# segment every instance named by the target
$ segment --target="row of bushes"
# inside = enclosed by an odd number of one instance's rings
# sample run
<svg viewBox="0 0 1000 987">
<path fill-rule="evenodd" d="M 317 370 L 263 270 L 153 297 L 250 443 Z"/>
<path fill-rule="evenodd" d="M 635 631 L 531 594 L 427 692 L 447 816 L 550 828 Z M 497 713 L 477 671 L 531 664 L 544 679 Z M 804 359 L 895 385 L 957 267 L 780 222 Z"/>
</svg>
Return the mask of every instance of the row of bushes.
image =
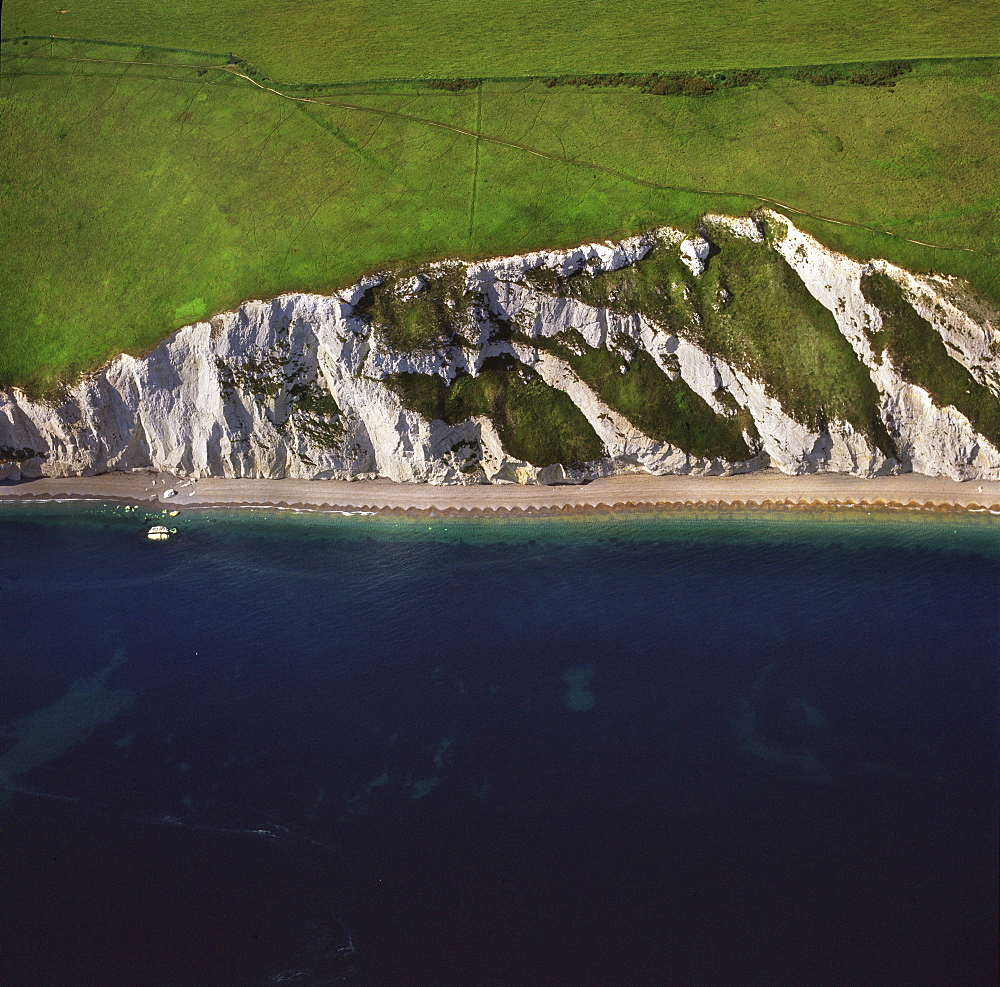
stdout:
<svg viewBox="0 0 1000 987">
<path fill-rule="evenodd" d="M 570 86 L 593 88 L 611 88 L 624 87 L 638 89 L 646 94 L 661 96 L 705 96 L 722 89 L 745 87 L 765 80 L 768 76 L 785 72 L 767 72 L 757 69 L 741 69 L 710 73 L 665 73 L 633 74 L 627 73 L 551 76 L 539 78 L 547 87 Z M 803 67 L 791 73 L 793 79 L 821 86 L 831 85 L 840 81 L 867 86 L 892 86 L 903 75 L 912 71 L 912 63 L 900 60 L 842 67 L 828 66 Z M 455 92 L 475 89 L 481 82 L 475 79 L 446 79 L 427 82 L 429 88 Z"/>
<path fill-rule="evenodd" d="M 637 88 L 647 94 L 663 96 L 683 95 L 688 96 L 705 96 L 720 89 L 746 86 L 763 79 L 764 75 L 761 71 L 750 69 L 707 75 L 678 73 L 662 74 L 656 72 L 645 75 L 620 73 L 609 75 L 568 76 L 546 77 L 541 80 L 548 88 L 567 85 L 593 87 L 624 87 Z"/>
<path fill-rule="evenodd" d="M 428 88 L 456 92 L 476 89 L 480 84 L 480 80 L 472 79 L 445 79 L 443 80 L 433 80 L 428 83 Z"/>
<path fill-rule="evenodd" d="M 852 71 L 844 68 L 802 68 L 792 73 L 792 78 L 819 86 L 831 85 L 839 81 L 846 81 L 852 84 L 868 86 L 893 86 L 899 77 L 912 71 L 911 63 L 899 60 L 894 60 L 861 66 Z"/>
</svg>

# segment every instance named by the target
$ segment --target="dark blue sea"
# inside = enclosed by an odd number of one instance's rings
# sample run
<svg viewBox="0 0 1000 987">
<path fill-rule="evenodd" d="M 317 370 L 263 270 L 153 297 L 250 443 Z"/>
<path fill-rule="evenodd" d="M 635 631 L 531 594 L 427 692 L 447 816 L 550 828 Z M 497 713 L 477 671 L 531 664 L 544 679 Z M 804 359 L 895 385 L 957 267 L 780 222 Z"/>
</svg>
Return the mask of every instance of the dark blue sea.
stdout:
<svg viewBox="0 0 1000 987">
<path fill-rule="evenodd" d="M 1000 519 L 985 515 L 717 512 L 509 520 L 404 519 L 237 511 L 156 517 L 114 506 L 13 505 L 0 512 L 0 982 L 12 985 L 186 985 L 991 984 L 996 983 L 1000 718 Z M 178 530 L 162 544 L 145 538 L 157 520 Z"/>
</svg>

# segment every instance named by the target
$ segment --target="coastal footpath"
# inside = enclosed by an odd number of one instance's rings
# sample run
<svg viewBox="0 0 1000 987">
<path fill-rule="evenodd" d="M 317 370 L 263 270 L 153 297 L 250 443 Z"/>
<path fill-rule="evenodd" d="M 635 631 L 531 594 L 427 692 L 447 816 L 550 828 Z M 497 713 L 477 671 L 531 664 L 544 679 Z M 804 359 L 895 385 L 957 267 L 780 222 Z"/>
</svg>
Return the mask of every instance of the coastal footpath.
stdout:
<svg viewBox="0 0 1000 987">
<path fill-rule="evenodd" d="M 1000 481 L 1000 330 L 997 315 L 955 279 L 909 273 L 880 259 L 862 263 L 830 250 L 773 211 L 761 210 L 746 218 L 706 216 L 696 235 L 664 228 L 616 242 L 467 263 L 455 261 L 374 274 L 334 296 L 292 294 L 243 304 L 238 310 L 180 329 L 142 358 L 122 355 L 50 400 L 33 399 L 17 388 L 0 389 L 0 480 L 67 477 L 145 470 L 192 480 L 280 480 L 378 480 L 482 487 L 482 502 L 520 503 L 510 486 L 585 482 L 628 473 L 627 483 L 649 483 L 645 476 L 727 477 L 767 470 L 790 476 L 832 473 L 872 479 L 910 473 L 953 480 Z M 557 494 L 526 493 L 530 504 L 581 496 L 556 486 Z"/>
</svg>

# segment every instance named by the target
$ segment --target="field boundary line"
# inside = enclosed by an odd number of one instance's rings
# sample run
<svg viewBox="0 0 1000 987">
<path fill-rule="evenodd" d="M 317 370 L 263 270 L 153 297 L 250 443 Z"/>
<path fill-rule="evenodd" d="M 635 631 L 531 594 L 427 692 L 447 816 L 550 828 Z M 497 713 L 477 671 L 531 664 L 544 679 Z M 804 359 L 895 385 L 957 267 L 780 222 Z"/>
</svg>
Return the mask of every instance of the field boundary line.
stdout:
<svg viewBox="0 0 1000 987">
<path fill-rule="evenodd" d="M 471 243 L 474 228 L 477 190 L 480 152 L 480 140 L 477 136 L 475 141 L 473 170 L 470 201 L 470 207 L 468 237 Z M 478 86 L 477 101 L 476 131 L 481 133 L 482 125 L 482 94 L 483 84 L 481 80 Z"/>
<path fill-rule="evenodd" d="M 914 64 L 929 64 L 955 62 L 986 62 L 1000 60 L 1000 47 L 995 53 L 984 55 L 912 55 L 900 54 L 887 58 L 766 65 L 710 66 L 693 69 L 680 69 L 664 66 L 646 70 L 595 72 L 589 69 L 551 73 L 540 72 L 532 75 L 476 76 L 470 81 L 485 82 L 519 82 L 540 81 L 546 78 L 562 79 L 584 77 L 606 79 L 621 75 L 631 76 L 684 74 L 689 75 L 711 75 L 716 73 L 755 69 L 764 72 L 785 73 L 800 69 L 839 68 L 883 63 L 889 61 L 907 61 Z M 267 82 L 289 89 L 304 88 L 324 89 L 401 84 L 423 84 L 454 81 L 452 77 L 393 77 L 323 82 L 287 82 L 269 77 L 250 62 L 237 56 L 237 63 Z M 115 47 L 204 56 L 210 58 L 225 58 L 225 53 L 171 47 L 149 43 L 116 41 L 106 39 L 51 35 L 20 35 L 0 38 L 0 45 L 29 40 L 104 45 Z"/>
</svg>

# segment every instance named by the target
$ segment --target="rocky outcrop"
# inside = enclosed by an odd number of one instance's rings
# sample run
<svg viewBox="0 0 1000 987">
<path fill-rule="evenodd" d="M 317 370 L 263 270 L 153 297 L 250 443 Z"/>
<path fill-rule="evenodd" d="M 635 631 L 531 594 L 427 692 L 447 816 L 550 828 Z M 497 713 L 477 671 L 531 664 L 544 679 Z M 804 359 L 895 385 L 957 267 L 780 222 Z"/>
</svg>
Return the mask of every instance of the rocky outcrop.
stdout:
<svg viewBox="0 0 1000 987">
<path fill-rule="evenodd" d="M 940 336 L 949 354 L 994 400 L 1000 392 L 1000 335 L 995 314 L 974 299 L 962 283 L 934 276 L 916 276 L 877 259 L 865 265 L 830 250 L 773 212 L 749 218 L 708 217 L 696 237 L 665 229 L 622 241 L 471 263 L 431 265 L 392 282 L 393 303 L 443 323 L 419 345 L 401 346 L 372 313 L 373 292 L 386 291 L 387 275 L 373 276 L 333 296 L 294 294 L 244 304 L 236 311 L 178 330 L 141 360 L 123 354 L 52 402 L 34 401 L 17 388 L 0 390 L 0 478 L 147 469 L 197 477 L 389 478 L 400 481 L 457 482 L 558 482 L 638 469 L 656 473 L 729 473 L 773 466 L 789 474 L 827 470 L 872 475 L 911 470 L 957 478 L 1000 478 L 1000 456 L 995 437 L 982 433 L 963 412 L 907 377 L 907 369 L 877 344 L 884 314 L 865 296 L 864 277 L 876 271 L 896 283 L 913 310 Z M 878 416 L 892 438 L 894 449 L 845 420 L 806 422 L 748 366 L 706 345 L 693 307 L 686 323 L 554 291 L 551 284 L 575 275 L 592 278 L 640 265 L 651 250 L 672 251 L 691 278 L 707 276 L 713 228 L 780 253 L 808 291 L 829 312 L 878 390 Z M 530 462 L 513 455 L 499 419 L 488 413 L 435 417 L 394 384 L 401 373 L 452 381 L 463 375 L 477 376 L 500 359 L 568 397 L 603 448 L 603 455 L 586 462 Z M 746 455 L 736 459 L 645 433 L 573 359 L 575 345 L 580 353 L 606 351 L 627 371 L 638 354 L 648 354 L 662 373 L 662 384 L 686 389 L 679 407 L 701 402 L 745 438 Z M 435 284 L 445 278 L 452 289 L 429 302 Z M 720 288 L 718 305 L 728 304 L 732 294 Z"/>
</svg>

